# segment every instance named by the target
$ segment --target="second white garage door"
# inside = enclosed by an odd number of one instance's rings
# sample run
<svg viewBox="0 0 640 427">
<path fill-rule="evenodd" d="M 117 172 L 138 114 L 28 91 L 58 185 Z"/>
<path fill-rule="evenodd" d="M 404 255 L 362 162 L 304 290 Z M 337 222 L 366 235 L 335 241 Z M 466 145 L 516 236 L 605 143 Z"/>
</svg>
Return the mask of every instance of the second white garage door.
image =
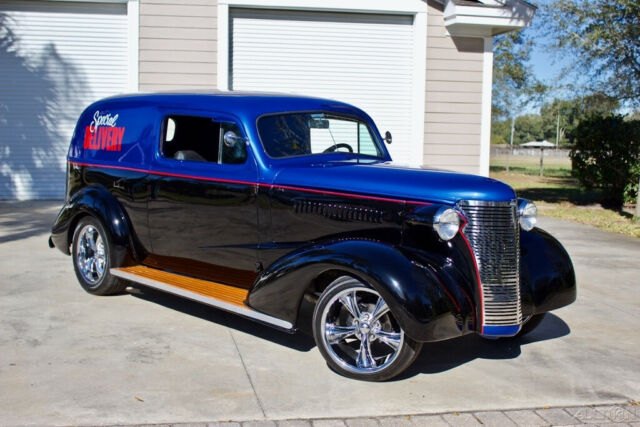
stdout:
<svg viewBox="0 0 640 427">
<path fill-rule="evenodd" d="M 388 147 L 394 160 L 401 163 L 416 163 L 412 157 L 415 150 L 412 145 L 423 141 L 412 141 L 413 57 L 413 17 L 409 16 L 236 9 L 230 9 L 230 72 L 229 85 L 231 90 L 253 90 L 302 94 L 330 98 L 351 103 L 365 110 L 373 117 L 382 133 L 389 129 L 393 135 L 393 144 Z"/>
<path fill-rule="evenodd" d="M 104 2 L 16 1 L 0 1 L 0 199 L 59 199 L 64 197 L 65 185 L 66 154 L 75 123 L 82 110 L 95 100 L 132 89 L 129 85 L 128 42 L 128 16 L 126 3 Z"/>
</svg>

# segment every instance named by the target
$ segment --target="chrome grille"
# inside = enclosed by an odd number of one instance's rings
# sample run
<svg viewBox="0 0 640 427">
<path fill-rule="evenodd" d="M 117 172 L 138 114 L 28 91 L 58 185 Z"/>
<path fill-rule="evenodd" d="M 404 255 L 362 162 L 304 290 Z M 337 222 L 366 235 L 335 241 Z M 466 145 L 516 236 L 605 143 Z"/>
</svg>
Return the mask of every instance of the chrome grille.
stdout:
<svg viewBox="0 0 640 427">
<path fill-rule="evenodd" d="M 520 259 L 519 242 L 519 231 L 517 213 L 517 201 L 507 202 L 462 201 L 458 204 L 466 217 L 468 222 L 463 231 L 474 253 L 480 276 L 484 304 L 483 309 L 484 325 L 502 326 L 520 324 L 522 320 L 520 293 L 519 266 Z"/>
</svg>

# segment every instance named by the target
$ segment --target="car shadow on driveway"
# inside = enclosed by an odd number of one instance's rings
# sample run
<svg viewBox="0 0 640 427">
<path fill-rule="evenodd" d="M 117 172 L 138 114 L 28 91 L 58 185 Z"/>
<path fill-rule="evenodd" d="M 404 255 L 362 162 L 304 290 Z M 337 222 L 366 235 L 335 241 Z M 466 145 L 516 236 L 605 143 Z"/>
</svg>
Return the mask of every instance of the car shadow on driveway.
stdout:
<svg viewBox="0 0 640 427">
<path fill-rule="evenodd" d="M 487 339 L 475 334 L 469 334 L 458 338 L 432 343 L 425 343 L 420 354 L 411 367 L 395 380 L 400 380 L 420 374 L 434 374 L 450 370 L 478 358 L 487 359 L 512 359 L 520 356 L 522 345 L 559 338 L 570 334 L 570 328 L 562 319 L 551 313 L 547 313 L 542 323 L 533 331 L 521 337 L 494 339 Z"/>
<path fill-rule="evenodd" d="M 249 334 L 298 351 L 307 352 L 316 346 L 312 337 L 302 333 L 291 334 L 242 317 L 207 305 L 150 288 L 135 285 L 128 288 L 130 295 L 158 304 L 173 310 Z"/>
<path fill-rule="evenodd" d="M 3 243 L 26 239 L 35 236 L 44 234 L 48 236 L 59 209 L 64 202 L 58 201 L 38 201 L 36 202 L 0 202 L 0 243 Z M 45 238 L 42 246 L 46 248 L 47 242 Z"/>
<path fill-rule="evenodd" d="M 469 334 L 459 338 L 432 343 L 425 343 L 421 353 L 411 367 L 393 381 L 406 379 L 421 374 L 434 374 L 450 370 L 476 359 L 516 359 L 521 353 L 521 346 L 537 342 L 563 337 L 570 333 L 570 328 L 562 319 L 552 313 L 548 313 L 536 330 L 522 337 L 497 339 L 486 339 L 476 334 Z M 142 286 L 133 286 L 129 288 L 131 295 L 176 311 L 246 333 L 301 352 L 308 352 L 316 346 L 312 337 L 304 333 L 290 334 L 239 316 L 200 303 Z"/>
</svg>

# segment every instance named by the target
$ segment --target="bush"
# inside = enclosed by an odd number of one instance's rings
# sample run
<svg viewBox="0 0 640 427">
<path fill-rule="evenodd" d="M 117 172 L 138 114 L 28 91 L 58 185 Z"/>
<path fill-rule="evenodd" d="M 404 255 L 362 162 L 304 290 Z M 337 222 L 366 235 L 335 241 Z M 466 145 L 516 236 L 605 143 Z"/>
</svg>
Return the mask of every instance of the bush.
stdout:
<svg viewBox="0 0 640 427">
<path fill-rule="evenodd" d="M 625 121 L 622 115 L 593 115 L 580 122 L 576 129 L 575 143 L 570 153 L 572 161 L 572 172 L 584 187 L 591 188 L 600 188 L 606 191 L 607 200 L 619 207 L 625 202 L 633 201 L 637 196 L 637 185 L 640 174 L 640 120 Z"/>
</svg>

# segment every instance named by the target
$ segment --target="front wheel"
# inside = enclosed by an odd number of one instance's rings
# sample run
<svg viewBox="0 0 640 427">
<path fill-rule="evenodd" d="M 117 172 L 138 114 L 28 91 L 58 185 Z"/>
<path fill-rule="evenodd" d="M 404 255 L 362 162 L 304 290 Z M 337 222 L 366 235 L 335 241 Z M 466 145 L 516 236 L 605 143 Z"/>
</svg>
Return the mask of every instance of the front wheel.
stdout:
<svg viewBox="0 0 640 427">
<path fill-rule="evenodd" d="M 422 345 L 406 336 L 384 300 L 378 292 L 357 279 L 349 276 L 344 276 L 337 279 L 328 286 L 320 297 L 314 311 L 313 333 L 317 346 L 331 369 L 346 377 L 369 381 L 383 381 L 393 378 L 405 370 L 417 357 Z"/>
<path fill-rule="evenodd" d="M 126 282 L 110 274 L 110 268 L 122 266 L 124 254 L 120 254 L 114 248 L 110 237 L 99 220 L 89 216 L 80 219 L 74 233 L 72 243 L 72 256 L 75 273 L 84 290 L 94 295 L 108 295 L 122 292 L 128 286 Z"/>
</svg>

